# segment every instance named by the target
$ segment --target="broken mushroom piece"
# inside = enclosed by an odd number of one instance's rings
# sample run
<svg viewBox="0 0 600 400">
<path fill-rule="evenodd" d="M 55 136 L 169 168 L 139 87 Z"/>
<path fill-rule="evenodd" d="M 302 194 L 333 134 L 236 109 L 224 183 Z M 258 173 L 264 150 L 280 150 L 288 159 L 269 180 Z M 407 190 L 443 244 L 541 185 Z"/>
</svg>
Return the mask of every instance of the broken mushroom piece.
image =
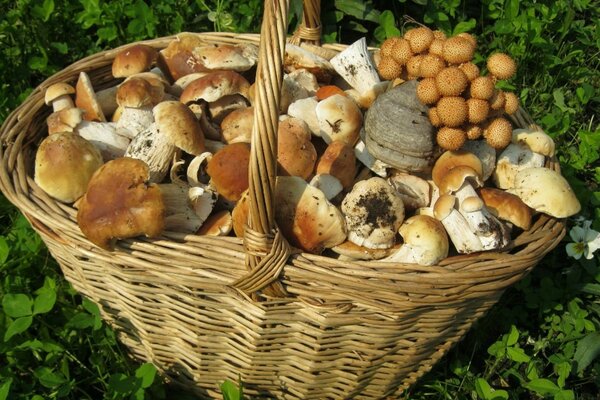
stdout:
<svg viewBox="0 0 600 400">
<path fill-rule="evenodd" d="M 78 125 L 83 121 L 83 110 L 73 107 L 69 108 L 66 108 L 56 111 L 49 115 L 47 119 L 48 133 L 50 135 L 61 132 L 73 132 Z"/>
<path fill-rule="evenodd" d="M 83 195 L 93 174 L 103 163 L 102 156 L 94 146 L 82 137 L 72 133 L 56 133 L 45 138 L 40 144 L 36 153 L 34 179 L 36 184 L 51 197 L 65 203 L 72 203 Z"/>
<path fill-rule="evenodd" d="M 231 231 L 233 227 L 233 224 L 231 212 L 227 210 L 222 210 L 209 216 L 198 231 L 196 233 L 197 235 L 218 236 L 227 236 Z"/>
<path fill-rule="evenodd" d="M 341 141 L 351 146 L 355 145 L 359 138 L 359 134 L 363 123 L 363 117 L 361 111 L 353 100 L 343 95 L 334 95 L 318 103 L 316 109 L 316 113 L 320 129 L 319 135 L 328 143 L 337 140 Z"/>
<path fill-rule="evenodd" d="M 150 70 L 156 61 L 158 56 L 157 50 L 145 44 L 133 44 L 118 52 L 112 63 L 112 73 L 115 78 L 122 78 L 130 76 L 134 74 Z"/>
<path fill-rule="evenodd" d="M 358 245 L 370 248 L 391 248 L 395 242 L 395 236 L 404 219 L 405 214 L 404 205 L 401 198 L 396 194 L 394 189 L 383 179 L 378 177 L 374 177 L 367 180 L 357 182 L 342 202 L 341 209 L 345 219 L 348 232 L 348 239 Z"/>
<path fill-rule="evenodd" d="M 87 73 L 83 71 L 81 71 L 76 86 L 76 90 L 75 105 L 84 111 L 84 119 L 90 121 L 96 121 L 105 122 L 106 120 L 105 116 L 99 103 L 91 81 Z"/>
<path fill-rule="evenodd" d="M 149 170 L 148 175 L 148 181 L 155 183 L 162 182 L 169 171 L 170 165 L 177 151 L 177 147 L 170 142 L 165 134 L 159 132 L 156 123 L 152 123 L 148 128 L 141 132 L 132 139 L 125 152 L 124 156 L 140 160 L 146 164 Z"/>
<path fill-rule="evenodd" d="M 547 157 L 551 157 L 554 156 L 555 150 L 555 144 L 552 138 L 537 126 L 534 126 L 527 129 L 515 129 L 512 133 L 512 143 L 525 145 L 532 151 L 536 153 L 541 154 Z"/>
<path fill-rule="evenodd" d="M 116 124 L 117 129 L 120 135 L 127 137 L 131 139 L 144 130 L 155 120 L 152 111 L 152 107 L 160 102 L 165 92 L 154 91 L 151 85 L 145 79 L 135 78 L 126 81 L 119 85 L 116 95 L 117 103 L 121 110 L 120 116 Z"/>
<path fill-rule="evenodd" d="M 112 160 L 113 159 L 124 156 L 125 153 L 130 143 L 130 138 L 120 135 L 116 127 L 115 123 L 90 121 L 83 121 L 77 125 L 74 131 L 76 133 L 87 140 L 95 146 L 100 152 L 104 161 Z"/>
<path fill-rule="evenodd" d="M 343 191 L 343 187 L 339 179 L 332 175 L 326 174 L 317 174 L 310 180 L 310 185 L 322 191 L 327 199 L 331 201 Z"/>
<path fill-rule="evenodd" d="M 209 71 L 193 54 L 194 48 L 203 46 L 207 44 L 198 34 L 184 32 L 177 35 L 174 39 L 170 41 L 166 48 L 159 51 L 158 63 L 161 69 L 169 78 L 173 82 L 184 76 L 192 73 Z"/>
<path fill-rule="evenodd" d="M 192 50 L 192 54 L 197 61 L 203 64 L 204 68 L 208 70 L 231 70 L 239 72 L 247 71 L 256 65 L 258 58 L 258 46 L 248 43 L 241 43 L 239 44 L 208 44 L 199 46 L 195 46 Z"/>
<path fill-rule="evenodd" d="M 556 218 L 565 218 L 576 214 L 581 210 L 581 206 L 571 187 L 565 178 L 557 172 L 548 168 L 537 167 L 520 170 L 515 176 L 514 186 L 506 191 L 517 196 L 526 204 L 533 209 L 538 212 L 544 213 Z"/>
<path fill-rule="evenodd" d="M 287 177 L 279 176 L 276 183 L 275 198 L 277 206 L 275 210 L 275 217 L 277 224 L 285 238 L 293 245 L 309 253 L 319 254 L 326 248 L 330 248 L 346 241 L 346 234 L 344 218 L 338 209 L 326 199 L 322 191 L 310 185 L 300 177 L 291 176 Z"/>
<path fill-rule="evenodd" d="M 399 249 L 394 253 L 380 260 L 386 262 L 415 263 L 421 265 L 434 265 L 448 256 L 449 246 L 448 236 L 441 222 L 430 216 L 424 215 L 415 215 L 406 220 L 400 227 L 399 232 L 403 239 L 403 243 Z"/>
<path fill-rule="evenodd" d="M 371 249 L 366 247 L 360 246 L 348 240 L 340 244 L 331 248 L 332 251 L 347 259 L 352 260 L 378 260 L 383 258 L 389 255 L 394 251 L 396 246 L 392 248 L 386 249 Z"/>
<path fill-rule="evenodd" d="M 165 206 L 159 185 L 148 183 L 148 169 L 144 162 L 130 158 L 124 157 L 107 162 L 100 167 L 92 177 L 85 194 L 78 203 L 77 222 L 81 230 L 88 240 L 105 250 L 111 250 L 117 240 L 144 235 L 148 237 L 157 237 L 163 231 L 165 222 Z"/>
<path fill-rule="evenodd" d="M 478 237 L 471 229 L 467 221 L 461 213 L 456 208 L 456 199 L 453 195 L 445 194 L 439 197 L 434 205 L 433 212 L 435 218 L 441 222 L 458 253 L 467 254 L 483 250 L 482 244 Z"/>
<path fill-rule="evenodd" d="M 316 174 L 328 174 L 334 176 L 340 181 L 343 186 L 344 190 L 348 191 L 352 188 L 357 171 L 356 164 L 356 159 L 353 147 L 341 141 L 335 141 L 331 142 L 319 159 L 316 166 Z"/>
<path fill-rule="evenodd" d="M 75 88 L 68 84 L 63 82 L 59 82 L 52 85 L 47 88 L 45 92 L 45 104 L 52 107 L 54 112 L 57 112 L 66 109 L 74 108 L 75 106 L 71 95 L 75 93 Z"/>
<path fill-rule="evenodd" d="M 395 189 L 397 194 L 401 197 L 406 210 L 410 210 L 413 211 L 420 208 L 428 206 L 431 202 L 431 193 L 432 189 L 429 183 L 424 179 L 417 176 L 399 171 L 394 171 L 388 179 L 391 186 Z"/>
<path fill-rule="evenodd" d="M 335 70 L 328 60 L 302 47 L 287 43 L 286 43 L 283 67 L 285 72 L 290 73 L 294 71 L 303 69 L 311 73 L 316 77 L 318 82 L 328 84 L 335 74 Z"/>
<path fill-rule="evenodd" d="M 320 136 L 320 132 L 319 121 L 316 112 L 316 108 L 318 104 L 316 97 L 309 97 L 307 98 L 299 99 L 289 105 L 288 110 L 288 115 L 292 117 L 300 119 L 306 122 L 312 134 L 316 136 Z"/>
</svg>

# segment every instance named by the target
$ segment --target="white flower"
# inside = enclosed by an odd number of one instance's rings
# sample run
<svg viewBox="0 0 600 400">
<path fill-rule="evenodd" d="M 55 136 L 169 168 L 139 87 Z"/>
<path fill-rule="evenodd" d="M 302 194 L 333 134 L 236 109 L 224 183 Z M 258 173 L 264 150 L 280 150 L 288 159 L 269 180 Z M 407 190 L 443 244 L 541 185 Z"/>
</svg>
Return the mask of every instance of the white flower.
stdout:
<svg viewBox="0 0 600 400">
<path fill-rule="evenodd" d="M 582 226 L 574 226 L 569 233 L 573 243 L 566 244 L 566 250 L 568 255 L 576 259 L 580 259 L 582 255 L 587 259 L 593 259 L 593 254 L 600 246 L 600 233 L 590 228 L 592 221 L 586 220 L 582 222 Z"/>
</svg>

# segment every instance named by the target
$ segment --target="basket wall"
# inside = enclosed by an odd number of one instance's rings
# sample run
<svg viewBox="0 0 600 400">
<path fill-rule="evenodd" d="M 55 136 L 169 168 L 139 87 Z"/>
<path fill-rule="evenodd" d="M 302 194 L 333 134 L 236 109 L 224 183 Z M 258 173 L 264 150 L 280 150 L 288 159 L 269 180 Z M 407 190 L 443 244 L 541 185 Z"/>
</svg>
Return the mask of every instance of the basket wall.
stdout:
<svg viewBox="0 0 600 400">
<path fill-rule="evenodd" d="M 98 89 L 116 84 L 110 74 L 110 65 L 117 49 L 89 57 L 58 73 L 42 84 L 6 121 L 1 133 L 2 139 L 0 181 L 4 195 L 22 211 L 45 242 L 67 278 L 77 290 L 99 304 L 104 318 L 116 328 L 122 341 L 136 358 L 152 362 L 175 383 L 195 391 L 202 397 L 218 397 L 218 384 L 226 379 L 243 379 L 247 393 L 277 398 L 382 398 L 402 392 L 433 366 L 499 298 L 505 289 L 526 274 L 565 234 L 564 222 L 540 215 L 530 230 L 519 235 L 511 252 L 497 253 L 493 252 L 451 257 L 434 267 L 370 262 L 341 262 L 330 258 L 307 254 L 293 254 L 284 268 L 280 279 L 291 296 L 281 299 L 262 297 L 259 303 L 229 285 L 247 274 L 243 244 L 239 238 L 211 238 L 167 232 L 158 240 L 140 239 L 120 241 L 115 252 L 103 251 L 85 240 L 76 223 L 76 211 L 70 206 L 55 202 L 37 187 L 32 178 L 35 149 L 46 133 L 45 120 L 50 111 L 43 103 L 44 88 L 57 81 L 75 81 L 80 70 L 87 71 Z M 259 42 L 257 35 L 203 34 L 205 40 L 217 43 Z M 172 37 L 144 42 L 158 48 L 165 47 Z M 327 46 L 331 50 L 339 50 L 341 46 Z"/>
</svg>

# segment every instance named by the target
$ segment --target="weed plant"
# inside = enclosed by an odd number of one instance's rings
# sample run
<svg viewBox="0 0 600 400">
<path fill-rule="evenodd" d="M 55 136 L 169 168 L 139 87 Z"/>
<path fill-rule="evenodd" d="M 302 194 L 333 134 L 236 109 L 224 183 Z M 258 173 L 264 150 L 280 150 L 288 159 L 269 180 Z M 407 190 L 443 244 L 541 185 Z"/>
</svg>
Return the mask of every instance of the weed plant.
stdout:
<svg viewBox="0 0 600 400">
<path fill-rule="evenodd" d="M 322 5 L 323 41 L 347 43 L 365 35 L 372 46 L 406 30 L 406 15 L 451 35 L 463 32 L 475 33 L 479 43 L 476 61 L 483 67 L 484 56 L 498 50 L 513 54 L 519 65 L 517 76 L 503 86 L 520 94 L 521 102 L 543 129 L 555 139 L 562 169 L 584 207 L 579 216 L 569 221 L 570 235 L 525 278 L 505 293 L 501 300 L 438 365 L 405 395 L 411 399 L 522 399 L 587 400 L 600 399 L 600 264 L 596 255 L 567 253 L 566 244 L 578 241 L 581 250 L 600 228 L 600 153 L 600 132 L 597 119 L 600 95 L 600 3 L 596 0 L 485 0 L 481 1 L 441 0 L 324 0 Z M 151 364 L 139 364 L 129 358 L 110 327 L 101 320 L 97 305 L 82 297 L 64 280 L 55 261 L 21 214 L 2 196 L 0 208 L 0 399 L 187 399 L 192 397 L 165 384 Z M 182 31 L 222 31 L 256 32 L 260 26 L 261 6 L 260 0 L 233 1 L 229 0 L 161 1 L 123 0 L 42 0 L 0 0 L 0 123 L 44 78 L 87 55 L 133 41 L 173 34 Z M 215 382 L 222 385 L 224 399 L 242 399 L 239 383 Z M 293 27 L 301 15 L 301 1 L 291 0 L 290 22 Z M 588 238 L 576 235 L 587 228 Z"/>
</svg>

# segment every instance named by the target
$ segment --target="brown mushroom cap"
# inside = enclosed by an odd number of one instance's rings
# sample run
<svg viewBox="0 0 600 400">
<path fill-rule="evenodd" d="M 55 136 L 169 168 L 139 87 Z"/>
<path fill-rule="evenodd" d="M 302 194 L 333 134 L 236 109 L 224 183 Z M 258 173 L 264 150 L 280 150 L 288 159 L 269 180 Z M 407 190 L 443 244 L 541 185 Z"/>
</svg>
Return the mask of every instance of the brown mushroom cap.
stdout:
<svg viewBox="0 0 600 400">
<path fill-rule="evenodd" d="M 61 132 L 53 134 L 45 138 L 40 144 L 36 152 L 34 180 L 39 187 L 52 197 L 62 202 L 72 203 L 85 193 L 88 183 L 94 172 L 102 165 L 103 161 L 101 154 L 92 144 L 80 136 L 72 133 Z"/>
<path fill-rule="evenodd" d="M 62 82 L 57 83 L 53 84 L 46 89 L 45 94 L 44 100 L 46 105 L 50 105 L 53 101 L 62 96 L 67 95 L 75 94 L 75 88 L 69 84 Z"/>
<path fill-rule="evenodd" d="M 480 76 L 480 72 L 479 68 L 475 64 L 471 62 L 466 62 L 468 63 L 463 63 L 459 65 L 459 68 L 464 72 L 467 77 L 469 81 L 473 81 L 475 79 Z"/>
<path fill-rule="evenodd" d="M 122 50 L 116 55 L 112 65 L 112 73 L 115 78 L 126 77 L 140 72 L 149 71 L 154 63 L 155 63 L 158 56 L 158 51 L 150 46 L 142 44 L 134 44 Z"/>
<path fill-rule="evenodd" d="M 500 80 L 509 79 L 516 73 L 516 63 L 511 57 L 504 53 L 495 53 L 488 58 L 487 63 L 487 67 L 491 74 Z"/>
<path fill-rule="evenodd" d="M 445 40 L 446 39 L 440 38 L 434 38 L 434 39 L 430 45 L 429 50 L 429 54 L 435 55 L 443 59 L 443 48 Z"/>
<path fill-rule="evenodd" d="M 181 103 L 188 103 L 192 101 L 197 101 L 201 99 L 210 102 L 216 101 L 220 98 L 229 95 L 240 94 L 248 99 L 249 95 L 250 83 L 241 75 L 234 71 L 216 71 L 201 77 L 191 82 L 183 91 L 180 97 Z"/>
<path fill-rule="evenodd" d="M 486 100 L 490 99 L 494 94 L 495 91 L 494 82 L 489 76 L 482 76 L 478 77 L 471 81 L 470 90 L 470 97 L 474 98 Z"/>
<path fill-rule="evenodd" d="M 119 85 L 116 95 L 117 104 L 122 107 L 127 107 L 138 108 L 149 107 L 158 104 L 162 99 L 164 93 L 158 94 L 153 89 L 151 85 L 146 80 L 138 78 L 134 78 L 126 81 Z"/>
<path fill-rule="evenodd" d="M 508 146 L 511 142 L 512 138 L 512 126 L 510 122 L 504 118 L 496 118 L 489 122 L 484 130 L 483 135 L 487 143 L 492 147 L 496 149 L 503 149 Z"/>
<path fill-rule="evenodd" d="M 443 54 L 444 58 L 448 63 L 455 64 L 459 64 L 468 62 L 472 60 L 474 54 L 475 48 L 469 40 L 465 38 L 459 36 L 455 36 L 445 40 L 443 48 Z"/>
<path fill-rule="evenodd" d="M 439 187 L 442 178 L 452 169 L 459 166 L 466 166 L 472 169 L 482 177 L 483 171 L 482 161 L 473 153 L 463 150 L 459 150 L 457 151 L 446 151 L 440 156 L 434 165 L 432 171 L 432 178 L 435 184 Z"/>
<path fill-rule="evenodd" d="M 98 121 L 105 122 L 106 119 L 97 98 L 91 81 L 88 75 L 83 71 L 81 71 L 76 86 L 76 95 L 75 102 L 76 106 L 84 111 L 84 119 L 90 121 Z"/>
<path fill-rule="evenodd" d="M 518 196 L 496 188 L 481 188 L 477 191 L 490 212 L 499 218 L 510 222 L 514 225 L 524 230 L 528 230 L 531 226 L 532 212 L 531 208 L 524 203 Z"/>
<path fill-rule="evenodd" d="M 316 149 L 311 142 L 311 133 L 306 123 L 300 119 L 289 117 L 279 123 L 278 132 L 278 153 L 277 157 L 278 163 L 278 174 L 286 176 L 299 176 L 306 180 L 313 172 L 317 157 Z"/>
<path fill-rule="evenodd" d="M 198 34 L 188 33 L 179 33 L 176 38 L 170 41 L 166 48 L 162 49 L 159 53 L 158 63 L 163 71 L 167 74 L 172 81 L 176 81 L 183 76 L 197 72 L 206 72 L 207 68 L 202 63 L 197 60 L 193 54 L 195 48 L 206 44 Z"/>
<path fill-rule="evenodd" d="M 219 194 L 229 201 L 235 201 L 239 200 L 245 190 L 247 190 L 249 185 L 248 175 L 250 156 L 250 144 L 241 142 L 226 145 L 214 154 L 208 163 L 206 170 L 211 179 L 211 183 L 215 188 Z"/>
<path fill-rule="evenodd" d="M 444 126 L 438 130 L 436 137 L 437 144 L 443 149 L 448 150 L 458 150 L 463 146 L 467 139 L 466 133 L 463 129 Z"/>
<path fill-rule="evenodd" d="M 338 178 L 345 190 L 350 190 L 353 184 L 356 173 L 356 159 L 353 147 L 341 141 L 332 141 L 319 159 L 316 168 L 316 174 L 328 174 Z"/>
<path fill-rule="evenodd" d="M 392 47 L 391 56 L 402 66 L 407 64 L 409 60 L 413 57 L 413 53 L 411 49 L 409 41 L 403 38 L 398 38 L 400 39 L 396 40 Z"/>
<path fill-rule="evenodd" d="M 435 127 L 440 127 L 442 124 L 442 122 L 437 111 L 437 107 L 430 107 L 428 111 L 428 116 L 431 124 Z"/>
<path fill-rule="evenodd" d="M 194 155 L 198 155 L 205 151 L 205 139 L 199 122 L 192 111 L 184 104 L 177 101 L 162 101 L 153 108 L 153 113 L 157 129 L 161 135 L 165 135 L 168 142 L 188 153 Z"/>
<path fill-rule="evenodd" d="M 515 113 L 518 110 L 519 106 L 519 99 L 515 93 L 511 92 L 504 92 L 505 96 L 505 101 L 504 110 L 506 114 L 511 115 Z"/>
<path fill-rule="evenodd" d="M 442 97 L 438 102 L 436 108 L 437 108 L 437 112 L 443 125 L 454 128 L 460 126 L 467 120 L 468 112 L 468 108 L 464 98 L 456 96 L 449 97 Z"/>
<path fill-rule="evenodd" d="M 415 53 L 421 53 L 427 50 L 434 39 L 434 35 L 430 28 L 424 27 L 419 27 L 410 30 L 410 33 L 405 34 L 405 38 L 409 41 L 411 49 Z"/>
<path fill-rule="evenodd" d="M 103 249 L 109 250 L 113 247 L 115 239 L 123 239 L 143 235 L 154 237 L 160 235 L 164 228 L 165 220 L 165 205 L 158 185 L 148 183 L 149 170 L 145 162 L 135 159 L 123 157 L 108 162 L 98 169 L 91 179 L 87 191 L 78 204 L 77 222 L 84 235 L 92 242 Z"/>
<path fill-rule="evenodd" d="M 382 79 L 387 80 L 392 80 L 397 78 L 401 76 L 402 72 L 402 67 L 395 59 L 390 56 L 386 57 L 382 57 L 377 67 L 378 72 Z"/>
<path fill-rule="evenodd" d="M 464 165 L 462 166 L 458 166 L 448 171 L 442 178 L 438 186 L 441 194 L 450 194 L 455 192 L 461 188 L 465 181 L 469 181 L 474 188 L 481 187 L 483 184 L 481 174 L 469 167 Z"/>
<path fill-rule="evenodd" d="M 414 79 L 420 77 L 420 67 L 423 57 L 423 55 L 415 55 L 410 58 L 406 64 L 406 67 L 409 79 Z"/>
<path fill-rule="evenodd" d="M 467 99 L 468 116 L 468 120 L 470 123 L 477 124 L 483 122 L 488 117 L 490 106 L 488 101 L 474 98 Z"/>
<path fill-rule="evenodd" d="M 254 117 L 254 107 L 247 107 L 234 110 L 225 117 L 221 123 L 221 134 L 226 143 L 232 143 L 240 141 L 247 142 L 251 141 Z"/>
<path fill-rule="evenodd" d="M 422 59 L 420 66 L 420 76 L 424 78 L 434 78 L 442 71 L 446 68 L 446 64 L 443 59 L 439 56 L 432 54 L 425 54 Z"/>
<path fill-rule="evenodd" d="M 441 96 L 437 87 L 436 82 L 434 78 L 423 78 L 418 84 L 416 90 L 417 98 L 424 104 L 433 104 L 437 103 Z"/>
<path fill-rule="evenodd" d="M 382 43 L 380 47 L 380 55 L 382 58 L 385 57 L 392 57 L 392 52 L 393 46 L 397 43 L 400 38 L 401 37 L 394 36 L 396 37 L 391 37 L 387 39 L 383 42 Z"/>
<path fill-rule="evenodd" d="M 210 215 L 204 222 L 200 228 L 196 233 L 197 235 L 218 236 L 223 236 L 228 235 L 232 228 L 232 216 L 229 210 L 221 210 Z"/>
</svg>

